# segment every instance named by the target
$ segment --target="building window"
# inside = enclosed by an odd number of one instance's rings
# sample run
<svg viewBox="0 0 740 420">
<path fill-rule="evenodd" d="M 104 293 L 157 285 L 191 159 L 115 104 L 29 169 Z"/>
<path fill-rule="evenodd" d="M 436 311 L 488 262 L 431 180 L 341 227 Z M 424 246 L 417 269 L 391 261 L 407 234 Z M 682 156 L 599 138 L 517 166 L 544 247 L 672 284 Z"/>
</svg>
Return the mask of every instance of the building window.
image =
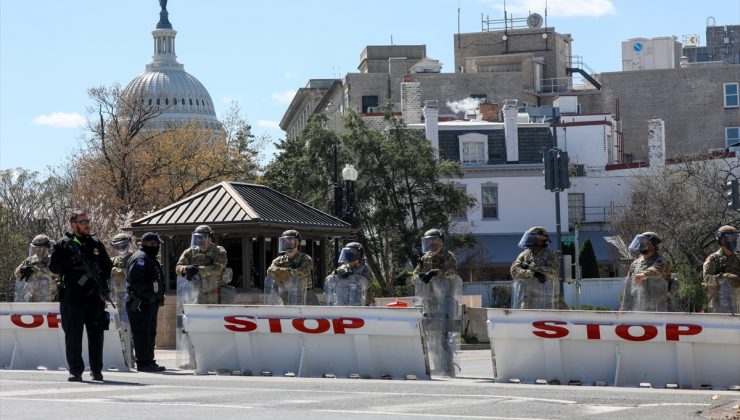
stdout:
<svg viewBox="0 0 740 420">
<path fill-rule="evenodd" d="M 585 221 L 585 193 L 568 193 L 568 217 L 569 223 L 576 223 Z"/>
<path fill-rule="evenodd" d="M 451 217 L 455 219 L 460 219 L 464 220 L 467 219 L 467 212 L 464 210 L 457 213 L 451 214 Z M 462 184 L 456 184 L 455 187 L 463 192 L 466 193 L 467 187 L 466 189 L 466 185 Z"/>
<path fill-rule="evenodd" d="M 362 96 L 362 113 L 374 112 L 378 112 L 377 107 L 378 109 L 378 96 Z M 374 108 L 370 111 L 369 108 Z"/>
<path fill-rule="evenodd" d="M 193 105 L 193 101 L 192 98 L 189 98 L 189 105 L 191 106 Z"/>
<path fill-rule="evenodd" d="M 725 83 L 724 86 L 724 108 L 738 108 L 740 105 L 740 98 L 738 88 L 738 83 Z"/>
<path fill-rule="evenodd" d="M 740 127 L 727 127 L 725 130 L 725 135 L 726 147 L 729 148 L 736 147 L 740 146 Z"/>
<path fill-rule="evenodd" d="M 491 219 L 498 218 L 498 186 L 495 184 L 484 184 L 481 188 L 482 219 Z"/>
<path fill-rule="evenodd" d="M 459 136 L 460 162 L 465 165 L 477 165 L 486 164 L 488 160 L 488 140 L 487 136 L 479 133 L 470 133 Z"/>
</svg>

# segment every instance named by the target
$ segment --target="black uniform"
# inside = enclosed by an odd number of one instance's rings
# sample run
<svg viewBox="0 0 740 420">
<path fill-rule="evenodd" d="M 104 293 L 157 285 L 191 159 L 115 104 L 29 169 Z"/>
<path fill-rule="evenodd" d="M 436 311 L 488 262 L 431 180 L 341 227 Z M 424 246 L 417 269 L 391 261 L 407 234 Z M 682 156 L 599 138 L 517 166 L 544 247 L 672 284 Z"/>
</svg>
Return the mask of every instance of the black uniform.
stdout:
<svg viewBox="0 0 740 420">
<path fill-rule="evenodd" d="M 104 331 L 107 327 L 108 315 L 105 311 L 105 302 L 102 297 L 108 295 L 107 285 L 112 266 L 110 259 L 103 244 L 92 236 L 79 237 L 67 232 L 55 245 L 50 259 L 49 270 L 60 275 L 60 311 L 65 338 L 66 357 L 70 374 L 74 376 L 80 376 L 85 368 L 82 356 L 82 346 L 83 328 L 87 331 L 89 363 L 91 372 L 100 374 L 103 366 L 103 347 Z"/>
<path fill-rule="evenodd" d="M 164 303 L 164 278 L 161 266 L 157 260 L 146 255 L 143 251 L 139 249 L 130 258 L 128 264 L 128 274 L 126 279 L 128 294 L 126 306 L 132 331 L 137 368 L 139 369 L 156 366 L 154 355 L 154 350 L 156 334 L 158 307 Z"/>
</svg>

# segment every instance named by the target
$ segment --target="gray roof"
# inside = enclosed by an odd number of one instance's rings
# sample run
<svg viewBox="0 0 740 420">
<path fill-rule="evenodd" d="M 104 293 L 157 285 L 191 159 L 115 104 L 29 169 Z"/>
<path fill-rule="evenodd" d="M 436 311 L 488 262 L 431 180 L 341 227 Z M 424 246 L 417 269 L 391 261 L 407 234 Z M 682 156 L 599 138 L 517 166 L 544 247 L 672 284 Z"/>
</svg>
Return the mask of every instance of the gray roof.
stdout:
<svg viewBox="0 0 740 420">
<path fill-rule="evenodd" d="M 246 230 L 278 230 L 292 227 L 327 234 L 350 233 L 353 229 L 350 224 L 263 185 L 224 181 L 209 188 L 147 215 L 133 222 L 131 227 L 136 230 L 169 228 L 166 230 L 175 230 L 205 224 L 237 229 L 242 226 Z"/>
</svg>

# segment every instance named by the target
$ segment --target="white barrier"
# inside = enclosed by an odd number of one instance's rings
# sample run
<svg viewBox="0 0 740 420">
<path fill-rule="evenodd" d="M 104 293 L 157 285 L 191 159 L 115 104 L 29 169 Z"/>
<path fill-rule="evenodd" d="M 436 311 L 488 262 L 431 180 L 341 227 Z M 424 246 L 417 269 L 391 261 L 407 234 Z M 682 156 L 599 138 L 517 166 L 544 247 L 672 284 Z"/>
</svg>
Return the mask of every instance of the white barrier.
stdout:
<svg viewBox="0 0 740 420">
<path fill-rule="evenodd" d="M 50 370 L 67 369 L 64 338 L 59 309 L 59 303 L 33 303 L 1 302 L 0 307 L 0 369 L 34 369 L 44 368 Z M 126 363 L 121 343 L 120 322 L 117 310 L 109 306 L 105 309 L 110 315 L 110 324 L 104 335 L 104 348 L 103 357 L 104 369 L 115 369 L 119 371 L 129 371 L 130 367 Z M 87 336 L 83 333 L 83 356 L 86 366 L 89 366 L 87 354 Z"/>
<path fill-rule="evenodd" d="M 494 380 L 501 382 L 516 380 L 532 383 L 555 380 L 562 384 L 575 383 L 586 385 L 639 386 L 695 388 L 734 389 L 740 385 L 740 316 L 727 314 L 709 314 L 528 310 L 488 309 L 488 330 L 494 362 Z"/>
<path fill-rule="evenodd" d="M 310 377 L 392 378 L 398 379 L 414 377 L 421 379 L 430 379 L 428 360 L 424 350 L 421 326 L 422 314 L 420 308 L 393 309 L 370 307 L 201 305 L 184 305 L 183 326 L 192 343 L 196 364 L 195 374 L 203 374 L 212 371 L 259 375 Z"/>
</svg>

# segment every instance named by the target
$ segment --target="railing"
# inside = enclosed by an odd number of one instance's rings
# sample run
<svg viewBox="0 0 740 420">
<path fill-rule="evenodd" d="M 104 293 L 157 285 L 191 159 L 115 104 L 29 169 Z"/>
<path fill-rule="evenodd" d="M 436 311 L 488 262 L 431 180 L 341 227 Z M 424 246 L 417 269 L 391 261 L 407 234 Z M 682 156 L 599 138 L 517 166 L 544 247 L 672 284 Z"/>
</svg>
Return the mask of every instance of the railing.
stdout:
<svg viewBox="0 0 740 420">
<path fill-rule="evenodd" d="M 569 223 L 610 223 L 612 222 L 623 214 L 625 207 L 623 206 L 618 206 L 613 203 L 607 206 L 594 206 L 576 207 L 578 206 L 569 207 Z"/>
</svg>

